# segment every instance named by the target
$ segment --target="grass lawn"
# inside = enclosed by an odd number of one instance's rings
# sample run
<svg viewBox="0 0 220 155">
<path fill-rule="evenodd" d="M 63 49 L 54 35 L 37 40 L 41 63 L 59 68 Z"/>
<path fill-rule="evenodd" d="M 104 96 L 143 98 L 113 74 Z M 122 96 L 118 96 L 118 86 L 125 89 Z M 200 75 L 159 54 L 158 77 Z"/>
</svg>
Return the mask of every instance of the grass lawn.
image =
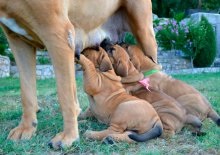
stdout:
<svg viewBox="0 0 220 155">
<path fill-rule="evenodd" d="M 80 153 L 89 154 L 111 154 L 115 153 L 124 154 L 174 154 L 220 154 L 220 128 L 216 126 L 213 122 L 208 119 L 204 122 L 203 129 L 207 134 L 201 137 L 196 137 L 192 136 L 189 130 L 185 129 L 175 136 L 169 139 L 163 139 L 159 138 L 148 142 L 135 144 L 119 143 L 111 146 L 103 144 L 99 141 L 93 141 L 84 139 L 82 135 L 86 130 L 100 130 L 106 128 L 106 126 L 97 122 L 95 119 L 89 119 L 79 122 L 80 137 L 80 141 L 74 143 L 70 149 L 55 151 L 49 148 L 47 144 L 52 137 L 57 133 L 62 130 L 62 119 L 56 94 L 55 79 L 42 80 L 38 80 L 37 86 L 38 102 L 42 110 L 38 115 L 38 129 L 36 135 L 30 140 L 15 142 L 10 141 L 6 139 L 8 134 L 11 129 L 18 125 L 22 111 L 21 107 L 20 90 L 19 79 L 15 78 L 4 78 L 0 80 L 0 154 L 69 154 L 73 153 L 82 154 Z M 207 74 L 183 75 L 176 75 L 175 77 L 184 81 L 194 86 L 208 98 L 216 111 L 220 114 L 220 73 L 211 73 Z M 86 95 L 83 91 L 82 82 L 82 78 L 77 78 L 78 96 L 81 106 L 84 111 L 88 104 Z"/>
</svg>

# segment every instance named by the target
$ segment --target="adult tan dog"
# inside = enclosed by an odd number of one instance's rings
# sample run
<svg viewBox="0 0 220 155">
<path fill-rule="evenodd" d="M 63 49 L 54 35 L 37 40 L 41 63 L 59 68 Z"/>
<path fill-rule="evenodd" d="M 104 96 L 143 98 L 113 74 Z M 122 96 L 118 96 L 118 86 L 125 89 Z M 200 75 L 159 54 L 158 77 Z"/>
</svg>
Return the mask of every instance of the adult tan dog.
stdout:
<svg viewBox="0 0 220 155">
<path fill-rule="evenodd" d="M 108 129 L 100 131 L 88 131 L 84 134 L 88 138 L 99 140 L 108 139 L 110 137 L 116 141 L 124 141 L 131 142 L 134 140 L 140 142 L 146 141 L 161 136 L 163 128 L 159 117 L 153 107 L 146 101 L 127 94 L 121 83 L 121 78 L 115 74 L 110 60 L 106 52 L 100 46 L 96 49 L 90 48 L 84 50 L 82 55 L 80 57 L 79 63 L 81 64 L 83 69 L 84 89 L 89 96 L 90 106 L 83 115 L 86 117 L 92 115 L 100 121 L 104 123 L 109 125 Z"/>
<path fill-rule="evenodd" d="M 101 42 L 104 37 L 109 37 L 114 41 L 118 40 L 120 34 L 130 29 L 138 40 L 146 55 L 151 56 L 156 62 L 157 49 L 153 31 L 151 1 L 149 0 L 113 0 L 109 1 L 99 0 L 35 0 L 0 0 L 0 24 L 7 36 L 11 48 L 16 60 L 20 75 L 21 89 L 23 112 L 22 119 L 19 125 L 9 133 L 8 138 L 13 140 L 28 139 L 32 137 L 36 130 L 37 121 L 36 112 L 38 109 L 36 93 L 35 59 L 36 53 L 36 48 L 47 48 L 54 67 L 56 76 L 59 102 L 61 106 L 64 123 L 64 127 L 62 132 L 52 139 L 50 145 L 55 148 L 70 146 L 79 136 L 77 118 L 79 111 L 77 100 L 74 70 L 74 59 L 75 50 L 78 55 L 84 48 Z"/>
<path fill-rule="evenodd" d="M 138 71 L 134 66 L 130 60 L 129 56 L 125 50 L 121 47 L 118 45 L 113 45 L 111 46 L 107 44 L 105 44 L 105 48 L 106 46 L 110 46 L 106 49 L 110 51 L 109 52 L 108 54 L 113 64 L 113 67 L 117 75 L 121 76 L 122 80 L 121 80 L 123 85 L 126 89 L 132 95 L 145 100 L 149 102 L 154 108 L 158 114 L 160 118 L 163 125 L 163 137 L 170 137 L 177 133 L 183 128 L 185 124 L 189 124 L 193 126 L 196 133 L 199 134 L 201 133 L 200 130 L 202 123 L 198 118 L 190 114 L 186 114 L 186 110 L 183 108 L 181 106 L 177 101 L 162 92 L 151 89 L 148 90 L 147 88 L 140 86 L 142 85 L 138 82 L 144 78 L 143 74 Z M 137 90 L 136 87 L 140 87 Z"/>
<path fill-rule="evenodd" d="M 199 119 L 203 121 L 207 117 L 212 119 L 219 127 L 220 125 L 220 118 L 218 114 L 216 112 L 211 106 L 207 99 L 198 91 L 193 87 L 179 80 L 175 79 L 170 76 L 169 76 L 161 71 L 159 71 L 146 77 L 149 78 L 149 83 L 150 87 L 159 91 L 161 91 L 172 97 L 178 101 L 181 105 L 181 106 L 185 108 L 188 114 L 191 114 L 198 117 Z M 136 46 L 127 46 L 126 49 L 132 62 L 136 68 L 140 71 L 144 72 L 144 74 L 148 74 L 147 73 L 154 68 L 158 68 L 159 67 L 148 58 L 144 58 L 141 52 L 143 52 Z"/>
</svg>

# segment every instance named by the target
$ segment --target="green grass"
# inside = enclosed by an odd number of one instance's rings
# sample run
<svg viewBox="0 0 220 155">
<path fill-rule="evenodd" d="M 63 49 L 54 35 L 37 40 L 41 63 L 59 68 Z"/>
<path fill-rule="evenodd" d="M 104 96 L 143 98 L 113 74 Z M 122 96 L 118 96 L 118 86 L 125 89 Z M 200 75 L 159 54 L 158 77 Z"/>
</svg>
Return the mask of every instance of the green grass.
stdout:
<svg viewBox="0 0 220 155">
<path fill-rule="evenodd" d="M 8 134 L 11 129 L 18 125 L 22 111 L 21 107 L 20 90 L 19 79 L 11 78 L 0 79 L 0 154 L 67 154 L 76 153 L 80 154 L 82 153 L 86 154 L 90 153 L 95 154 L 111 154 L 115 153 L 124 154 L 154 154 L 152 155 L 162 154 L 220 154 L 220 128 L 216 126 L 213 122 L 208 119 L 204 122 L 203 131 L 207 132 L 207 135 L 200 137 L 196 137 L 192 136 L 189 130 L 185 129 L 170 139 L 165 140 L 160 138 L 143 143 L 133 144 L 121 143 L 111 146 L 103 144 L 99 141 L 93 141 L 84 139 L 82 135 L 86 130 L 100 130 L 106 128 L 106 126 L 97 122 L 95 119 L 89 119 L 79 122 L 80 137 L 80 141 L 74 143 L 73 146 L 65 150 L 54 151 L 47 146 L 47 144 L 54 135 L 62 130 L 62 124 L 63 124 L 56 93 L 56 84 L 54 79 L 42 80 L 38 80 L 37 85 L 38 102 L 42 110 L 38 115 L 38 129 L 36 135 L 30 140 L 15 142 L 6 139 Z M 218 113 L 220 113 L 220 73 L 211 73 L 207 74 L 183 75 L 176 75 L 175 77 L 184 81 L 194 86 L 208 98 Z M 86 95 L 83 91 L 82 82 L 81 78 L 77 78 L 77 85 L 79 101 L 83 110 L 87 107 L 88 102 Z"/>
</svg>

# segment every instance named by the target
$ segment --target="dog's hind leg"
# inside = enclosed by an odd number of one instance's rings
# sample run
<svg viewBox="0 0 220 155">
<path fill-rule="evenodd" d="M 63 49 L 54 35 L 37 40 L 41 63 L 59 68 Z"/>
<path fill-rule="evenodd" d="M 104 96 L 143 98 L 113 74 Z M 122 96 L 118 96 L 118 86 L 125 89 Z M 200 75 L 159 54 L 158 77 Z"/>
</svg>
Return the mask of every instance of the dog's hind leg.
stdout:
<svg viewBox="0 0 220 155">
<path fill-rule="evenodd" d="M 8 136 L 8 139 L 16 140 L 21 139 L 29 139 L 32 137 L 36 130 L 37 124 L 37 120 L 36 113 L 39 109 L 38 104 L 37 106 L 36 87 L 36 57 L 35 59 L 36 53 L 36 49 L 25 42 L 23 41 L 12 32 L 6 28 L 2 27 L 5 31 L 11 48 L 16 61 L 16 63 L 18 67 L 20 78 L 21 92 L 21 96 L 23 112 L 22 119 L 19 125 L 10 132 Z"/>
<path fill-rule="evenodd" d="M 132 140 L 127 136 L 132 133 L 128 131 L 125 132 L 120 134 L 110 134 L 106 137 L 103 139 L 103 142 L 107 144 L 113 144 L 115 142 L 123 142 L 121 141 L 131 143 L 136 142 Z"/>
<path fill-rule="evenodd" d="M 210 118 L 220 127 L 220 116 L 216 113 L 218 112 L 214 111 L 211 107 L 210 113 L 209 111 L 208 116 Z"/>
<path fill-rule="evenodd" d="M 193 127 L 192 132 L 193 135 L 202 136 L 206 134 L 206 133 L 201 131 L 202 125 L 202 124 L 201 120 L 197 117 L 193 115 L 189 114 L 186 115 L 186 119 L 185 123 L 191 125 Z"/>
<path fill-rule="evenodd" d="M 152 17 L 153 19 L 152 12 L 152 7 L 151 0 L 144 0 L 146 1 L 138 0 L 137 1 L 131 0 L 127 0 L 125 3 L 125 7 L 127 12 L 129 16 L 129 19 L 128 19 L 131 26 L 132 31 L 138 41 L 138 42 L 146 56 L 150 57 L 155 62 L 157 62 L 157 45 L 153 28 L 153 24 Z"/>
<path fill-rule="evenodd" d="M 89 106 L 85 111 L 86 112 L 81 112 L 79 116 L 77 117 L 81 120 L 85 119 L 89 117 L 93 117 L 93 112 L 92 114 L 91 110 Z"/>
</svg>

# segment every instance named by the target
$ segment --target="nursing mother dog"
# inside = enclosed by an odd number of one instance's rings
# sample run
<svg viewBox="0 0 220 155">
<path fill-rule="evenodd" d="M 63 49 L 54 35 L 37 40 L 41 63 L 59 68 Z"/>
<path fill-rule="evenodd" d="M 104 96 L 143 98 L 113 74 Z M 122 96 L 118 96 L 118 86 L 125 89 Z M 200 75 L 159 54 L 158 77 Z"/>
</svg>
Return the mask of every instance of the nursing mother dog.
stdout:
<svg viewBox="0 0 220 155">
<path fill-rule="evenodd" d="M 0 24 L 6 35 L 16 61 L 19 71 L 21 87 L 21 93 L 23 112 L 22 118 L 20 124 L 9 133 L 8 138 L 12 140 L 29 139 L 33 136 L 37 128 L 37 118 L 36 113 L 39 108 L 37 103 L 36 90 L 36 62 L 35 57 L 37 48 L 47 48 L 55 71 L 58 91 L 58 98 L 61 108 L 64 122 L 63 131 L 56 135 L 49 144 L 52 148 L 70 147 L 72 143 L 79 138 L 77 118 L 80 110 L 77 98 L 74 71 L 74 55 L 77 54 L 85 48 L 92 45 L 99 44 L 105 37 L 109 37 L 114 41 L 120 39 L 119 37 L 123 32 L 131 30 L 137 39 L 146 56 L 151 57 L 155 62 L 157 59 L 157 48 L 152 25 L 152 5 L 150 0 L 74 0 L 0 0 Z"/>
</svg>

